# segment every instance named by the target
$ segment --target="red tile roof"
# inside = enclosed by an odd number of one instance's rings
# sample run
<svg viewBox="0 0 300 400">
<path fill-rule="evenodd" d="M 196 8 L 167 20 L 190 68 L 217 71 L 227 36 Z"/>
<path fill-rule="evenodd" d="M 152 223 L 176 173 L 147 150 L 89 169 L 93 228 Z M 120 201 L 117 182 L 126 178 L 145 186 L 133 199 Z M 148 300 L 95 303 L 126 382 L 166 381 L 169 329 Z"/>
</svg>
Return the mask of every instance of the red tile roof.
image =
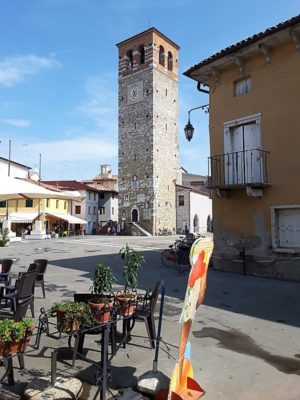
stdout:
<svg viewBox="0 0 300 400">
<path fill-rule="evenodd" d="M 61 181 L 55 180 L 57 181 L 43 181 L 41 182 L 45 184 L 59 189 L 62 190 L 69 190 L 73 191 L 78 190 L 85 190 L 89 191 L 98 192 L 98 190 L 92 187 L 79 182 L 75 180 L 67 181 Z"/>
<path fill-rule="evenodd" d="M 47 184 L 41 181 L 41 182 L 28 178 L 15 178 L 18 179 L 23 180 L 35 185 L 44 187 L 44 188 L 59 192 L 61 192 L 61 189 L 56 186 L 55 187 Z"/>
</svg>

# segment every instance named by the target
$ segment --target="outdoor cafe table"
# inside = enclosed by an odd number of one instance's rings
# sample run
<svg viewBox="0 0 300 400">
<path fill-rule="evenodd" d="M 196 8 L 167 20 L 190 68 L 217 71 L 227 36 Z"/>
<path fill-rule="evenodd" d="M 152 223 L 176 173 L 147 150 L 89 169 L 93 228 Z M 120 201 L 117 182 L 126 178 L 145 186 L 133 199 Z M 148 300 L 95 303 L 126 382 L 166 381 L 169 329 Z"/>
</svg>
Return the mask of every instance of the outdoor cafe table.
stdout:
<svg viewBox="0 0 300 400">
<path fill-rule="evenodd" d="M 49 333 L 49 322 L 47 314 L 44 309 L 41 309 L 39 320 L 37 337 L 35 346 L 38 350 L 39 347 L 41 335 L 44 331 L 49 336 L 62 339 L 68 339 L 69 347 L 71 347 L 71 341 L 73 337 L 75 341 L 73 352 L 72 366 L 74 366 L 77 354 L 85 361 L 92 363 L 98 370 L 96 374 L 96 383 L 99 387 L 98 392 L 100 396 L 100 400 L 106 400 L 107 381 L 111 378 L 111 373 L 109 370 L 109 366 L 112 359 L 116 355 L 118 350 L 123 346 L 124 348 L 134 324 L 134 314 L 125 316 L 117 315 L 114 309 L 113 317 L 108 321 L 109 322 L 96 324 L 90 327 L 84 327 L 74 332 L 66 333 L 63 335 L 59 331 L 59 337 Z M 83 342 L 85 334 L 99 334 L 101 351 L 100 362 L 93 362 L 83 355 Z M 122 338 L 117 347 L 116 344 L 116 327 L 118 321 L 122 321 L 123 327 L 123 331 Z M 60 349 L 56 349 L 53 356 L 55 361 L 51 363 L 51 375 L 56 378 L 56 356 Z M 112 346 L 112 351 L 110 357 L 108 353 L 109 341 L 110 334 L 113 341 Z M 55 381 L 54 377 L 51 381 Z"/>
</svg>

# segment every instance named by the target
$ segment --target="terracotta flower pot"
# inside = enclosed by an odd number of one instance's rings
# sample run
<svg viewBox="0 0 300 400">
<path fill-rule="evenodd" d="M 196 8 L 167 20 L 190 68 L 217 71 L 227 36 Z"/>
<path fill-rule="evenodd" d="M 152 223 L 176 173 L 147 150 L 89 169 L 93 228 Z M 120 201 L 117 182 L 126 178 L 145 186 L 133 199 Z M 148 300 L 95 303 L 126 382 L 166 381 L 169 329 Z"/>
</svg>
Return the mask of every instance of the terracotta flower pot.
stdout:
<svg viewBox="0 0 300 400">
<path fill-rule="evenodd" d="M 122 316 L 129 316 L 133 314 L 134 312 L 136 307 L 137 295 L 133 293 L 117 293 L 115 297 L 117 305 L 117 313 Z"/>
<path fill-rule="evenodd" d="M 99 323 L 107 323 L 110 319 L 112 308 L 113 302 L 110 298 L 100 297 L 98 298 L 96 297 L 91 299 L 88 301 L 89 307 L 90 305 L 91 312 L 95 319 L 99 321 Z"/>
<path fill-rule="evenodd" d="M 72 333 L 78 331 L 80 328 L 81 323 L 80 318 L 80 314 L 78 319 L 70 320 L 69 321 L 67 316 L 66 318 L 66 313 L 58 310 L 57 313 L 57 329 L 61 332 L 68 333 Z"/>
<path fill-rule="evenodd" d="M 7 355 L 25 351 L 27 346 L 31 340 L 32 334 L 26 337 L 26 339 L 23 339 L 19 341 L 13 341 L 9 343 L 5 342 L 0 342 L 0 356 L 7 356 Z M 33 330 L 34 328 L 35 327 L 30 328 Z"/>
</svg>

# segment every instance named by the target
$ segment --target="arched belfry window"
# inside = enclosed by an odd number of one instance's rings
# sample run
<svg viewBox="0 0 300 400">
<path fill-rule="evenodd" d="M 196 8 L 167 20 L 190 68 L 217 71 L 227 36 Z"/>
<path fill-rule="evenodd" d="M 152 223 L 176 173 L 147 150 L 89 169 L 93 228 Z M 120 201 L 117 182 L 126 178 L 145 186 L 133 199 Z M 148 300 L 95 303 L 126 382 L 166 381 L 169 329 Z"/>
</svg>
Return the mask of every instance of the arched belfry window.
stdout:
<svg viewBox="0 0 300 400">
<path fill-rule="evenodd" d="M 145 62 L 145 49 L 143 45 L 142 46 L 141 45 L 139 49 L 140 55 L 140 64 L 144 64 Z"/>
<path fill-rule="evenodd" d="M 173 69 L 173 57 L 171 52 L 168 52 L 168 70 L 172 71 Z"/>
<path fill-rule="evenodd" d="M 129 70 L 133 68 L 133 54 L 132 50 L 129 50 L 126 55 L 127 55 L 127 69 Z"/>
<path fill-rule="evenodd" d="M 164 48 L 165 47 L 161 46 L 159 48 L 159 64 L 163 66 L 165 66 Z"/>
</svg>

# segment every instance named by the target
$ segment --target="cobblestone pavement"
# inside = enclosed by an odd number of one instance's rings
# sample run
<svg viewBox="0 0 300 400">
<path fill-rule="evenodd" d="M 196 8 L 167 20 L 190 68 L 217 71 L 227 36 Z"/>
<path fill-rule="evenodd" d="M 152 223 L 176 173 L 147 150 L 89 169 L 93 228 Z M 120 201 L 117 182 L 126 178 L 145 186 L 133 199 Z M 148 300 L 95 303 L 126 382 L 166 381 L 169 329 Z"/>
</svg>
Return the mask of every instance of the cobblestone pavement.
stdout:
<svg viewBox="0 0 300 400">
<path fill-rule="evenodd" d="M 299 283 L 283 281 L 218 272 L 210 269 L 207 292 L 204 303 L 198 310 L 192 329 L 191 337 L 194 372 L 196 378 L 206 391 L 204 400 L 299 400 L 300 386 L 300 314 L 299 310 L 300 298 Z M 73 292 L 89 292 L 94 266 L 101 261 L 112 266 L 117 276 L 116 289 L 124 284 L 119 249 L 127 243 L 145 254 L 146 262 L 141 274 L 139 285 L 141 291 L 154 286 L 157 280 L 163 280 L 166 288 L 161 350 L 159 356 L 158 369 L 170 377 L 176 357 L 179 332 L 179 318 L 187 280 L 187 274 L 179 274 L 177 268 L 165 268 L 160 262 L 160 251 L 174 241 L 175 237 L 163 236 L 154 238 L 134 237 L 87 236 L 48 240 L 15 242 L 0 250 L 0 258 L 11 257 L 16 259 L 13 268 L 14 274 L 25 270 L 33 258 L 47 258 L 49 263 L 46 275 L 46 299 L 42 299 L 40 287 L 36 289 L 35 309 L 48 308 L 57 301 L 72 299 Z M 84 383 L 83 399 L 93 399 L 97 389 L 95 385 L 95 367 L 90 363 L 77 359 L 75 367 L 71 366 L 72 353 L 69 349 L 66 338 L 56 338 L 43 336 L 39 350 L 29 349 L 25 357 L 25 370 L 19 370 L 17 360 L 14 360 L 16 385 L 9 387 L 2 382 L 2 388 L 11 393 L 22 393 L 27 383 L 34 378 L 49 374 L 51 367 L 51 351 L 60 348 L 57 366 L 59 376 L 78 376 Z M 151 370 L 154 352 L 150 349 L 144 323 L 136 323 L 132 339 L 125 349 L 120 349 L 112 361 L 112 390 L 133 386 L 143 372 Z M 86 356 L 95 361 L 100 359 L 99 344 L 91 334 L 85 342 Z"/>
</svg>

